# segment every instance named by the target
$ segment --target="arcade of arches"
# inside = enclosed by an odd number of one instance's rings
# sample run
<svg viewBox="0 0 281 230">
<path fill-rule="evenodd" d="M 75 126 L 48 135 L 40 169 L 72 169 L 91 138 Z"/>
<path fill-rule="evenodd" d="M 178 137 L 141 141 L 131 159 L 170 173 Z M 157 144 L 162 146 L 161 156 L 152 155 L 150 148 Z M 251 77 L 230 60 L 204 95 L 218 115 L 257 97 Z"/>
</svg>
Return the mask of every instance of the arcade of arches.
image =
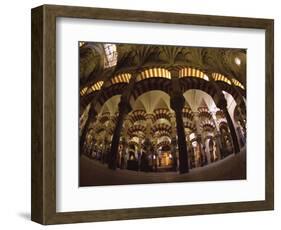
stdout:
<svg viewBox="0 0 281 230">
<path fill-rule="evenodd" d="M 80 158 L 97 164 L 104 165 L 103 170 L 127 171 L 131 170 L 146 173 L 162 175 L 166 173 L 188 174 L 195 169 L 203 170 L 210 165 L 219 163 L 231 156 L 236 156 L 246 148 L 246 70 L 246 51 L 238 49 L 210 48 L 114 44 L 108 44 L 80 42 Z M 84 169 L 80 161 L 80 168 Z"/>
</svg>

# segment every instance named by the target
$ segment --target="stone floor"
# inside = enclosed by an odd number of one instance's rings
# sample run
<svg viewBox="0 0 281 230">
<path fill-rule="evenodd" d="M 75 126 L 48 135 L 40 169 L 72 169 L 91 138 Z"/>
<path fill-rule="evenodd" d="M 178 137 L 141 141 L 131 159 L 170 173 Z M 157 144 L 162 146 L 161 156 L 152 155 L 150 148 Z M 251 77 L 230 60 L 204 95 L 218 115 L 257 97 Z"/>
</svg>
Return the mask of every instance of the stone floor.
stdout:
<svg viewBox="0 0 281 230">
<path fill-rule="evenodd" d="M 108 169 L 106 164 L 103 164 L 97 161 L 84 156 L 80 156 L 80 186 L 114 185 L 135 184 L 160 183 L 175 182 L 201 181 L 222 180 L 231 180 L 246 179 L 246 153 L 244 149 L 238 155 L 231 155 L 217 162 L 212 163 L 204 167 L 191 169 L 189 173 L 183 174 L 179 174 L 176 172 L 163 172 L 159 173 L 155 172 L 140 172 L 128 170 L 122 170 L 118 169 L 115 171 Z"/>
</svg>

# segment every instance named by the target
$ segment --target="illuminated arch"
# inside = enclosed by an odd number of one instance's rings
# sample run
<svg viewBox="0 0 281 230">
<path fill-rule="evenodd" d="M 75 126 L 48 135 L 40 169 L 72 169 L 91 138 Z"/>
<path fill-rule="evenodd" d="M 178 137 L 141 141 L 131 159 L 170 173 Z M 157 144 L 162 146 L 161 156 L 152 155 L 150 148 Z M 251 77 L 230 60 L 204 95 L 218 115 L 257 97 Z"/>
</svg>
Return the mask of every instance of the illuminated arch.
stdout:
<svg viewBox="0 0 281 230">
<path fill-rule="evenodd" d="M 150 78 L 152 79 L 148 79 L 141 81 L 143 82 L 137 82 L 134 86 L 134 90 L 132 94 L 131 101 L 133 104 L 137 99 L 137 98 L 141 96 L 143 94 L 148 92 L 149 91 L 157 90 L 167 94 L 169 95 L 170 94 L 172 89 L 171 82 L 169 79 L 161 78 L 156 79 L 154 78 Z"/>
<path fill-rule="evenodd" d="M 164 119 L 167 120 L 170 124 L 171 120 L 171 113 L 169 109 L 167 108 L 158 108 L 154 109 L 153 123 L 154 122 L 158 122 L 156 121 L 160 119 Z"/>
<path fill-rule="evenodd" d="M 245 90 L 244 86 L 237 80 L 233 78 L 232 77 L 232 81 L 233 85 L 234 85 L 241 88 L 241 89 Z"/>
<path fill-rule="evenodd" d="M 103 124 L 108 121 L 110 120 L 110 112 L 103 112 L 99 118 L 98 117 L 98 121 L 102 124 Z"/>
<path fill-rule="evenodd" d="M 193 120 L 194 115 L 189 105 L 188 105 L 184 107 L 182 113 L 183 111 L 183 118 L 185 118 L 189 120 Z"/>
<path fill-rule="evenodd" d="M 192 90 L 199 90 L 204 92 L 211 96 L 216 103 L 217 105 L 219 102 L 219 98 L 223 96 L 222 92 L 218 91 L 214 84 L 213 85 L 210 81 L 206 81 L 202 79 L 198 78 L 197 79 L 193 78 L 185 77 L 187 78 L 180 78 L 180 84 L 181 90 L 183 94 L 187 91 Z"/>
<path fill-rule="evenodd" d="M 221 81 L 226 83 L 230 85 L 232 85 L 231 81 L 228 79 L 229 78 L 219 73 L 212 73 L 212 78 L 213 76 L 214 81 Z"/>
<path fill-rule="evenodd" d="M 168 131 L 170 130 L 162 130 L 158 131 L 155 131 L 157 132 L 153 135 L 156 137 L 164 137 L 165 136 L 170 138 L 171 140 L 171 132 Z"/>
<path fill-rule="evenodd" d="M 125 83 L 129 83 L 130 80 L 132 75 L 129 73 L 121 73 L 123 74 L 119 74 L 115 76 L 111 79 L 111 84 Z"/>
<path fill-rule="evenodd" d="M 209 120 L 203 120 L 200 124 L 200 128 L 204 131 L 212 132 L 214 131 L 216 127 L 213 121 Z"/>
<path fill-rule="evenodd" d="M 200 110 L 203 110 L 205 106 L 208 111 L 213 111 L 217 110 L 216 102 L 210 93 L 208 93 L 208 90 L 193 89 L 189 89 L 185 91 L 183 95 L 185 98 L 185 100 L 189 102 L 190 107 L 193 112 L 197 112 L 199 107 L 200 108 Z M 222 92 L 221 95 L 223 96 Z M 198 111 L 201 112 L 203 112 L 202 111 Z"/>
<path fill-rule="evenodd" d="M 116 84 L 106 88 L 103 88 L 99 95 L 98 100 L 97 98 L 97 103 L 95 105 L 95 109 L 96 111 L 100 111 L 101 108 L 107 100 L 111 99 L 110 98 L 118 95 L 121 96 L 124 90 L 127 85 L 126 83 L 119 83 L 121 84 Z"/>
<path fill-rule="evenodd" d="M 162 124 L 157 124 L 153 126 L 152 125 L 151 131 L 153 135 L 157 133 L 158 132 L 165 131 L 171 133 L 172 129 L 171 125 L 169 125 L 165 123 L 160 123 Z"/>
<path fill-rule="evenodd" d="M 146 114 L 145 110 L 138 109 L 136 110 L 135 110 L 129 114 L 129 119 L 131 122 L 133 124 L 138 121 L 145 121 L 146 119 Z"/>
<path fill-rule="evenodd" d="M 193 77 L 203 79 L 207 81 L 209 81 L 209 77 L 203 72 L 197 69 L 188 67 L 186 68 L 184 68 L 179 71 L 179 78 L 189 77 Z"/>
<path fill-rule="evenodd" d="M 95 83 L 89 87 L 85 94 L 91 94 L 92 92 L 99 91 L 101 88 L 104 82 L 103 81 L 99 81 Z"/>
<path fill-rule="evenodd" d="M 80 90 L 80 95 L 83 96 L 86 94 L 88 87 L 87 86 L 85 87 L 84 88 Z"/>
<path fill-rule="evenodd" d="M 115 116 L 117 114 L 115 114 L 118 110 L 118 103 L 119 103 L 121 98 L 121 94 L 112 94 L 114 95 L 109 95 L 100 102 L 96 104 L 95 105 L 95 110 L 99 112 L 99 114 L 101 114 L 105 112 L 109 112 L 110 114 Z"/>
<path fill-rule="evenodd" d="M 137 82 L 140 81 L 151 78 L 162 78 L 171 79 L 171 75 L 170 71 L 167 70 L 163 68 L 153 68 L 145 70 L 144 71 L 140 73 L 136 80 Z"/>
</svg>

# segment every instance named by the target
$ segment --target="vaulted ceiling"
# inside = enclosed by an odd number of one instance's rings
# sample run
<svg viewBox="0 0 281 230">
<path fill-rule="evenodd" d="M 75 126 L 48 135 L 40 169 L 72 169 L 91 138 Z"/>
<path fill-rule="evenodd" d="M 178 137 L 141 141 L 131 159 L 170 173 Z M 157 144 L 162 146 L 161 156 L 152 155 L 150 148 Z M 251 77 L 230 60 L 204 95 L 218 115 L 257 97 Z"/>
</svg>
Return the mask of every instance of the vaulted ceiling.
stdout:
<svg viewBox="0 0 281 230">
<path fill-rule="evenodd" d="M 117 64 L 109 68 L 105 68 L 105 58 L 106 54 L 103 43 L 87 43 L 87 42 L 80 46 L 80 86 L 84 87 L 98 80 L 105 80 L 111 77 L 113 73 L 115 74 L 127 72 L 130 72 L 136 69 L 145 68 L 161 67 L 166 68 L 173 66 L 180 68 L 184 66 L 198 69 L 207 73 L 218 73 L 236 79 L 246 87 L 246 49 L 217 48 L 195 47 L 189 47 L 154 45 L 120 44 L 116 44 Z"/>
</svg>

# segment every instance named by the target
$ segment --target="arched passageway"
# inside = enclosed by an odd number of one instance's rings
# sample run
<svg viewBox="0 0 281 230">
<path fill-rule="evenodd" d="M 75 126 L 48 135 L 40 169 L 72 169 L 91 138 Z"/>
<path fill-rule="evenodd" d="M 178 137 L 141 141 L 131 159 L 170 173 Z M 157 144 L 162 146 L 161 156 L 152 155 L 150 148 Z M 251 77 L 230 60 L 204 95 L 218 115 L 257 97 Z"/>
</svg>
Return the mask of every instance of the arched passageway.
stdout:
<svg viewBox="0 0 281 230">
<path fill-rule="evenodd" d="M 243 77 L 243 72 L 236 73 L 235 77 L 228 74 L 227 69 L 213 67 L 225 53 L 202 48 L 182 48 L 143 46 L 137 47 L 133 45 L 129 46 L 116 45 L 111 56 L 105 56 L 103 66 L 96 66 L 88 77 L 84 75 L 81 82 L 80 97 L 80 153 L 101 162 L 113 170 L 117 169 L 150 172 L 173 172 L 186 173 L 194 169 L 199 169 L 220 161 L 233 154 L 237 154 L 246 144 L 246 92 L 241 80 L 237 76 Z M 211 62 L 211 54 L 217 55 L 217 59 Z M 111 45 L 105 46 L 109 53 Z M 110 61 L 108 57 L 117 59 Z M 128 52 L 132 47 L 133 51 Z M 99 51 L 97 55 L 101 55 Z"/>
</svg>

